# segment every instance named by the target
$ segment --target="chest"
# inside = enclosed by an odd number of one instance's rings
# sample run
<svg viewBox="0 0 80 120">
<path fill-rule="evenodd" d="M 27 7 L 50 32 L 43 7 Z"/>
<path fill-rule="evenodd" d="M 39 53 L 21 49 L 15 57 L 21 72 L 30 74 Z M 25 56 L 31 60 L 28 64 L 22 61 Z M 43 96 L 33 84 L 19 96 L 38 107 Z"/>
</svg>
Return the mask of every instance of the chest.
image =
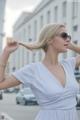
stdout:
<svg viewBox="0 0 80 120">
<path fill-rule="evenodd" d="M 65 86 L 66 82 L 66 76 L 67 78 L 66 73 L 66 72 L 63 66 L 58 66 L 60 67 L 48 68 L 49 72 L 52 76 L 54 76 L 55 79 L 59 82 L 61 82 L 59 83 L 63 86 Z"/>
<path fill-rule="evenodd" d="M 37 92 L 40 97 L 45 97 L 56 95 L 61 93 L 61 95 L 63 91 L 64 92 L 66 90 L 70 89 L 72 93 L 73 89 L 76 91 L 78 90 L 78 85 L 76 79 L 75 81 L 75 77 L 72 71 L 67 68 L 67 70 L 66 69 L 66 65 L 64 68 L 56 69 L 56 67 L 53 71 L 53 69 L 50 69 L 50 71 L 44 67 L 40 65 L 39 65 L 35 71 L 36 76 L 35 80 L 34 85 L 33 87 L 35 88 L 35 92 Z M 68 69 L 70 71 L 67 71 Z"/>
<path fill-rule="evenodd" d="M 51 88 L 51 91 L 54 91 L 59 90 L 57 91 L 64 89 L 62 88 L 71 87 L 69 86 L 75 87 L 76 86 L 76 82 L 75 77 L 73 72 L 67 68 L 69 70 L 66 70 L 66 65 L 65 67 L 63 66 L 62 66 L 59 68 L 52 69 L 48 69 L 41 65 L 40 65 L 36 71 L 37 77 L 36 75 L 36 79 L 35 82 L 36 80 L 35 84 L 37 85 L 34 85 L 39 87 L 37 88 L 44 89 L 46 92 L 49 88 L 49 91 Z"/>
</svg>

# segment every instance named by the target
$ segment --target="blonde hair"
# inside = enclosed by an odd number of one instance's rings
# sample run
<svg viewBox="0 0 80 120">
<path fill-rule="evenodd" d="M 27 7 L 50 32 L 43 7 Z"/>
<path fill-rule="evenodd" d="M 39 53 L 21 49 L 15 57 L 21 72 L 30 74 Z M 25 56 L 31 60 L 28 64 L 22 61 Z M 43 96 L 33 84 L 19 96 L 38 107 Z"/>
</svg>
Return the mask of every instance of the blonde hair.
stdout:
<svg viewBox="0 0 80 120">
<path fill-rule="evenodd" d="M 47 43 L 50 39 L 51 41 L 51 37 L 52 38 L 57 34 L 59 33 L 61 27 L 65 27 L 65 25 L 61 24 L 48 24 L 44 26 L 41 30 L 39 34 L 38 39 L 36 42 L 28 44 L 23 44 L 23 46 L 30 50 L 37 49 L 42 49 L 46 52 L 48 47 Z"/>
</svg>

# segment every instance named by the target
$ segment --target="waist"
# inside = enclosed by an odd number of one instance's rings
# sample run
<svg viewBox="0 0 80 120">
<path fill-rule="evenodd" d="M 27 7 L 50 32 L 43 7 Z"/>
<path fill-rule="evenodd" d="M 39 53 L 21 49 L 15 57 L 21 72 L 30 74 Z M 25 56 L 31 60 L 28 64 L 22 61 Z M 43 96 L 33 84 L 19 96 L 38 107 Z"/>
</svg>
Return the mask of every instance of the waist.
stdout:
<svg viewBox="0 0 80 120">
<path fill-rule="evenodd" d="M 72 107 L 60 108 L 52 108 L 44 107 L 40 107 L 40 110 L 47 110 L 56 111 L 60 110 L 58 111 L 63 111 L 72 110 L 76 110 L 76 107 Z"/>
<path fill-rule="evenodd" d="M 39 104 L 41 108 L 41 109 L 45 109 L 58 110 L 56 109 L 61 110 L 69 110 L 67 109 L 75 108 L 76 104 L 77 104 L 76 99 L 65 99 L 67 100 L 58 101 L 54 102 L 53 100 L 51 101 L 45 102 L 47 101 L 43 102 L 40 102 Z"/>
<path fill-rule="evenodd" d="M 45 105 L 44 103 L 44 105 L 40 105 L 40 108 L 44 110 L 67 110 L 74 109 L 76 106 L 76 102 L 71 103 L 65 104 L 66 103 L 62 104 L 49 104 Z"/>
</svg>

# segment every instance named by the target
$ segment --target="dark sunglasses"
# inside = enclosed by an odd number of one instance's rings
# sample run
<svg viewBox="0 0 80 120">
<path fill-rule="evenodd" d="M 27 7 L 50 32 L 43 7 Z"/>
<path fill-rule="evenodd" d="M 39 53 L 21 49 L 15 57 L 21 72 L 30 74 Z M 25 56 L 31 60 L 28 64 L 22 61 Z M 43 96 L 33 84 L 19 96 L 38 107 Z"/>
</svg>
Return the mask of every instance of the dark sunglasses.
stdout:
<svg viewBox="0 0 80 120">
<path fill-rule="evenodd" d="M 64 40 L 69 39 L 71 40 L 71 36 L 67 33 L 65 32 L 61 32 L 63 33 L 59 34 L 60 37 L 64 39 Z"/>
</svg>

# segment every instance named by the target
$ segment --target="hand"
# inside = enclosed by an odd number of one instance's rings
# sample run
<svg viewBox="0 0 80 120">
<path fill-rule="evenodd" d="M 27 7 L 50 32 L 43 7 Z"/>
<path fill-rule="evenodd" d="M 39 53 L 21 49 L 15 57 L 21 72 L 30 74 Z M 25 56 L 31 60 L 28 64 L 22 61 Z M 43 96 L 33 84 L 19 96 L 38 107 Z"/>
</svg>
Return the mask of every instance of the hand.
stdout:
<svg viewBox="0 0 80 120">
<path fill-rule="evenodd" d="M 72 49 L 74 45 L 74 44 L 70 42 L 68 46 L 68 49 L 72 50 Z"/>
<path fill-rule="evenodd" d="M 11 53 L 15 51 L 15 49 L 16 51 L 19 46 L 18 42 L 16 41 L 12 38 L 7 38 L 7 43 L 5 47 L 5 50 L 9 53 Z"/>
</svg>

